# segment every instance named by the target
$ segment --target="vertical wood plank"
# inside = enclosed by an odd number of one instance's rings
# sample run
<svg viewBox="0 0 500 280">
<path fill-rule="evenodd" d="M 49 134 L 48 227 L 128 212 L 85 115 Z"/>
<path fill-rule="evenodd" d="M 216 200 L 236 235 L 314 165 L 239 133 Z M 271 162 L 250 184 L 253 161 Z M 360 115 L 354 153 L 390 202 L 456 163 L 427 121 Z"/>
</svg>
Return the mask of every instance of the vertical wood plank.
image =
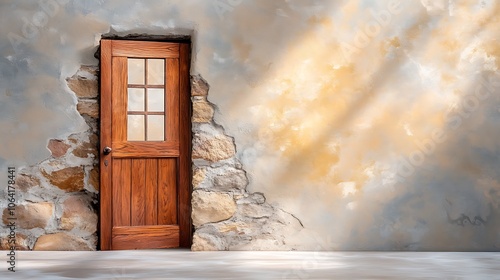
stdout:
<svg viewBox="0 0 500 280">
<path fill-rule="evenodd" d="M 146 188 L 145 184 L 146 180 L 145 174 L 146 175 L 145 169 L 146 159 L 132 159 L 131 172 L 131 225 L 134 226 L 145 225 L 145 211 L 146 203 L 145 198 L 146 192 Z"/>
<path fill-rule="evenodd" d="M 180 247 L 190 248 L 192 241 L 191 203 L 191 195 L 192 191 L 191 180 L 191 104 L 190 74 L 189 71 L 190 63 L 191 45 L 188 43 L 181 43 L 180 46 L 179 84 L 180 98 L 180 146 L 179 169 L 179 199 L 178 212 L 179 210 L 180 243 Z"/>
<path fill-rule="evenodd" d="M 145 167 L 146 165 L 145 174 L 146 183 L 145 200 L 145 225 L 157 225 L 157 199 L 158 177 L 157 169 L 158 163 L 158 159 L 146 159 Z"/>
<path fill-rule="evenodd" d="M 123 188 L 119 187 L 123 185 L 123 178 L 121 174 L 123 159 L 115 159 L 113 162 L 112 169 L 114 170 L 112 178 L 112 182 L 113 206 L 113 225 L 116 225 L 118 221 L 119 221 L 123 220 L 121 219 L 119 211 L 116 211 L 116 208 L 119 208 L 123 204 L 121 194 L 122 189 Z"/>
<path fill-rule="evenodd" d="M 113 73 L 112 90 L 113 94 L 112 101 L 112 142 L 122 142 L 126 141 L 127 117 L 127 57 L 112 57 L 112 69 Z"/>
<path fill-rule="evenodd" d="M 159 159 L 158 172 L 158 225 L 162 225 L 177 224 L 177 189 L 176 158 L 163 158 Z"/>
<path fill-rule="evenodd" d="M 165 106 L 166 110 L 166 121 L 165 134 L 168 141 L 179 141 L 179 59 L 167 59 L 166 76 L 166 96 L 165 100 L 166 102 Z"/>
<path fill-rule="evenodd" d="M 100 250 L 111 250 L 112 214 L 112 166 L 112 156 L 102 154 L 103 147 L 111 146 L 111 95 L 112 91 L 111 82 L 111 40 L 101 40 L 100 52 L 100 138 L 100 188 Z M 106 160 L 108 164 L 103 163 Z"/>
<path fill-rule="evenodd" d="M 113 226 L 129 226 L 130 224 L 131 184 L 131 159 L 115 159 L 113 162 Z"/>
</svg>

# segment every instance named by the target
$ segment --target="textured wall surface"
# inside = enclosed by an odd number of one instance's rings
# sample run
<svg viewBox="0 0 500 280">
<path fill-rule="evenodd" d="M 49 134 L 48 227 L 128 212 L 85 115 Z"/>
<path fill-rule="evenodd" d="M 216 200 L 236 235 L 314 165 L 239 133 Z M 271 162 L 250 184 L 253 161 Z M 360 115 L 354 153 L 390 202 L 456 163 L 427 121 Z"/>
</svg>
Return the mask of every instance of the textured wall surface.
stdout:
<svg viewBox="0 0 500 280">
<path fill-rule="evenodd" d="M 102 34 L 124 34 L 134 33 L 191 35 L 193 39 L 192 74 L 200 74 L 210 85 L 209 101 L 215 108 L 214 121 L 224 128 L 224 133 L 234 138 L 237 159 L 246 171 L 248 193 L 263 193 L 268 203 L 293 215 L 303 224 L 282 239 L 296 249 L 468 250 L 500 250 L 500 106 L 498 69 L 500 56 L 500 3 L 493 0 L 350 1 L 182 0 L 119 1 L 87 0 L 48 0 L 44 1 L 3 1 L 0 5 L 0 118 L 0 170 L 7 170 L 7 166 L 29 167 L 51 159 L 51 152 L 46 148 L 50 139 L 67 139 L 71 135 L 85 132 L 91 128 L 77 110 L 78 99 L 65 80 L 75 74 L 82 64 L 98 65 L 93 56 Z M 6 172 L 0 172 L 2 182 L 6 182 Z M 5 208 L 4 192 L 0 207 Z"/>
<path fill-rule="evenodd" d="M 247 174 L 240 161 L 235 155 L 236 150 L 234 139 L 226 135 L 224 128 L 213 120 L 214 105 L 208 101 L 209 96 L 209 85 L 199 76 L 192 76 L 192 92 L 193 114 L 192 121 L 193 143 L 192 147 L 193 169 L 192 219 L 195 230 L 191 249 L 195 251 L 238 250 L 291 250 L 303 246 L 293 238 L 304 228 L 300 220 L 295 216 L 280 208 L 278 203 L 269 203 L 263 193 L 257 192 L 251 193 L 246 189 L 249 183 Z"/>
<path fill-rule="evenodd" d="M 15 240 L 20 250 L 96 250 L 97 244 L 98 214 L 97 216 L 99 187 L 98 154 L 98 121 L 99 111 L 97 99 L 98 95 L 98 86 L 97 67 L 83 66 L 72 76 L 66 79 L 67 84 L 77 98 L 77 110 L 88 126 L 87 130 L 71 134 L 66 137 L 46 141 L 46 146 L 50 153 L 49 157 L 41 162 L 17 168 L 15 182 L 16 207 L 3 209 L 2 214 L 3 224 L 10 225 L 10 218 L 15 218 Z M 0 249 L 5 250 L 9 249 L 13 238 L 4 233 L 6 229 L 4 227 L 0 239 Z"/>
</svg>

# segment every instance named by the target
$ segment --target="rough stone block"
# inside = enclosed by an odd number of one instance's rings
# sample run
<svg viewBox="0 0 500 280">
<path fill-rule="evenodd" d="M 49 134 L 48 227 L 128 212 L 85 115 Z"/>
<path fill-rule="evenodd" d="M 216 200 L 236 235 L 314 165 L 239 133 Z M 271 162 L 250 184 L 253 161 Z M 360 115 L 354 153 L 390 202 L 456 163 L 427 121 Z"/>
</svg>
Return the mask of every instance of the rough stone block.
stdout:
<svg viewBox="0 0 500 280">
<path fill-rule="evenodd" d="M 79 77 L 81 78 L 72 78 L 67 80 L 69 88 L 74 92 L 78 98 L 96 98 L 98 95 L 98 81 L 96 80 L 92 80 L 86 79 Z"/>
<path fill-rule="evenodd" d="M 98 118 L 99 116 L 99 107 L 97 101 L 86 100 L 78 102 L 77 107 L 77 111 L 82 115 L 86 115 L 93 118 Z"/>
<path fill-rule="evenodd" d="M 11 246 L 15 246 L 16 250 L 30 250 L 28 237 L 25 235 L 20 233 L 16 233 L 15 240 L 15 244 L 11 243 L 9 243 L 10 241 L 8 237 L 4 237 L 0 238 L 0 250 L 10 250 Z"/>
<path fill-rule="evenodd" d="M 74 192 L 83 190 L 84 186 L 84 172 L 82 167 L 70 167 L 60 170 L 54 171 L 50 174 L 49 174 L 42 170 L 42 174 L 49 180 L 49 182 L 53 185 L 65 191 L 70 192 Z"/>
<path fill-rule="evenodd" d="M 54 209 L 54 204 L 49 202 L 43 202 L 39 203 L 31 203 L 16 205 L 14 214 L 17 219 L 16 222 L 17 227 L 22 229 L 45 228 L 49 222 L 53 215 Z M 9 224 L 10 211 L 6 208 L 3 212 L 3 222 L 5 225 Z"/>
<path fill-rule="evenodd" d="M 82 158 L 86 158 L 90 156 L 88 155 L 93 155 L 95 159 L 96 158 L 98 157 L 98 153 L 96 144 L 91 143 L 87 142 L 84 142 L 77 146 L 72 152 L 75 156 Z"/>
<path fill-rule="evenodd" d="M 191 76 L 191 86 L 192 96 L 205 96 L 208 94 L 209 86 L 207 82 L 199 75 L 193 75 L 195 76 Z"/>
<path fill-rule="evenodd" d="M 235 148 L 233 142 L 231 138 L 224 135 L 211 135 L 203 132 L 195 134 L 193 141 L 193 148 L 192 155 L 193 159 L 203 159 L 209 161 L 214 162 L 229 158 L 235 155 Z"/>
<path fill-rule="evenodd" d="M 194 190 L 195 189 L 199 188 L 201 183 L 205 180 L 207 171 L 206 172 L 206 168 L 198 168 L 193 171 L 193 177 L 192 182 Z"/>
<path fill-rule="evenodd" d="M 245 172 L 239 169 L 229 167 L 224 169 L 223 173 L 217 174 L 214 178 L 214 186 L 219 190 L 227 191 L 237 189 L 243 189 L 247 186 L 248 182 Z"/>
<path fill-rule="evenodd" d="M 95 147 L 97 147 L 99 142 L 99 136 L 97 134 L 93 133 L 89 136 L 89 140 L 91 144 Z"/>
<path fill-rule="evenodd" d="M 97 215 L 93 209 L 88 199 L 80 196 L 72 196 L 65 200 L 63 204 L 63 214 L 61 218 L 61 224 L 60 228 L 66 230 L 78 229 L 79 230 L 91 234 L 95 233 L 97 229 L 97 225 L 98 219 Z"/>
<path fill-rule="evenodd" d="M 18 174 L 15 181 L 18 189 L 25 192 L 29 189 L 33 187 L 41 185 L 39 180 L 33 176 L 25 174 Z"/>
<path fill-rule="evenodd" d="M 47 148 L 50 150 L 53 157 L 57 158 L 62 156 L 65 155 L 70 146 L 62 141 L 63 140 L 55 139 L 50 139 Z"/>
<path fill-rule="evenodd" d="M 100 183 L 99 172 L 97 168 L 98 167 L 94 167 L 89 173 L 88 183 L 93 186 L 96 191 L 99 192 Z"/>
<path fill-rule="evenodd" d="M 93 250 L 83 239 L 76 236 L 60 232 L 62 233 L 58 233 L 43 235 L 38 238 L 34 246 L 34 251 L 88 251 Z"/>
<path fill-rule="evenodd" d="M 192 201 L 192 216 L 193 224 L 197 227 L 203 224 L 213 222 L 217 222 L 225 220 L 231 218 L 237 209 L 236 204 L 231 196 L 227 194 L 223 193 L 207 192 L 198 190 L 193 192 Z"/>
<path fill-rule="evenodd" d="M 202 235 L 198 233 L 195 233 L 193 237 L 193 243 L 191 247 L 192 252 L 193 251 L 217 251 L 223 249 L 220 243 L 215 236 L 211 235 Z"/>
<path fill-rule="evenodd" d="M 201 99 L 203 100 L 195 100 L 193 103 L 193 110 L 192 121 L 196 123 L 207 123 L 211 122 L 213 117 L 214 111 L 212 105 L 205 100 Z"/>
</svg>

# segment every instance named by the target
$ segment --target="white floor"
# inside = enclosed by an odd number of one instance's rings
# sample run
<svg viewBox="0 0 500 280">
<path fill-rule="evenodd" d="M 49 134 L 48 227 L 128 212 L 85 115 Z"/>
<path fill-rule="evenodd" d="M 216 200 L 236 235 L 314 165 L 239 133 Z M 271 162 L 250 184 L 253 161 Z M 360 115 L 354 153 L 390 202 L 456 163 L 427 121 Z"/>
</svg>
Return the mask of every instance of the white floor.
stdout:
<svg viewBox="0 0 500 280">
<path fill-rule="evenodd" d="M 255 252 L 192 252 L 185 250 L 147 250 L 143 251 L 55 252 L 30 252 L 20 251 L 16 252 L 16 272 L 8 272 L 8 263 L 1 261 L 0 279 L 207 279 L 427 279 L 431 278 L 452 279 L 500 279 L 500 252 L 493 253 L 481 252 L 477 253 L 445 252 L 438 253 L 428 252 Z M 6 260 L 6 251 L 1 251 L 2 260 Z"/>
</svg>

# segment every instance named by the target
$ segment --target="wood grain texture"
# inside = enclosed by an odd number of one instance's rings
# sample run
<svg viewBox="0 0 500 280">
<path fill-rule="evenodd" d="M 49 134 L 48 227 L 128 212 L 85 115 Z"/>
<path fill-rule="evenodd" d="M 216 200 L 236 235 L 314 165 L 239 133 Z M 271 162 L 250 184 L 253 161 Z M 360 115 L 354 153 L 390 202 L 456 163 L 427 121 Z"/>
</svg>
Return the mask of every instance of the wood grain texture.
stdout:
<svg viewBox="0 0 500 280">
<path fill-rule="evenodd" d="M 131 226 L 138 226 L 145 225 L 146 194 L 146 163 L 146 159 L 132 159 L 131 172 Z"/>
<path fill-rule="evenodd" d="M 179 228 L 175 225 L 169 225 L 163 226 L 147 226 L 125 227 L 117 227 L 113 228 L 113 250 L 132 249 L 164 248 L 172 248 L 179 247 Z"/>
<path fill-rule="evenodd" d="M 166 125 L 165 130 L 166 139 L 172 141 L 179 141 L 179 110 L 180 112 L 179 103 L 179 59 L 169 59 L 165 61 L 167 65 L 166 72 L 166 102 L 165 106 L 166 110 Z"/>
<path fill-rule="evenodd" d="M 158 173 L 158 225 L 177 224 L 177 167 L 176 169 L 177 161 L 175 158 L 163 158 L 159 160 Z"/>
<path fill-rule="evenodd" d="M 179 176 L 179 187 L 178 210 L 180 214 L 179 218 L 180 234 L 180 246 L 186 248 L 190 248 L 192 243 L 192 235 L 191 206 L 191 195 L 192 191 L 191 180 L 191 144 L 192 140 L 191 133 L 191 103 L 190 76 L 189 69 L 190 63 L 191 45 L 183 42 L 180 46 L 179 84 L 180 96 L 180 139 Z"/>
<path fill-rule="evenodd" d="M 130 158 L 161 157 L 175 157 L 179 156 L 179 142 L 113 142 L 113 158 L 121 158 L 126 157 Z"/>
<path fill-rule="evenodd" d="M 100 250 L 111 250 L 112 213 L 112 193 L 111 176 L 112 156 L 102 154 L 103 147 L 111 146 L 111 94 L 112 90 L 111 83 L 111 40 L 101 40 L 100 53 L 100 112 L 100 126 L 101 130 L 100 137 L 100 209 L 100 221 L 99 225 L 100 235 Z M 104 163 L 106 159 L 107 164 Z"/>
<path fill-rule="evenodd" d="M 112 56 L 125 57 L 150 58 L 179 58 L 179 44 L 175 43 L 157 42 L 146 42 L 144 41 L 140 42 L 136 41 L 120 40 L 115 40 L 112 44 Z"/>
<path fill-rule="evenodd" d="M 157 225 L 157 210 L 158 212 L 157 203 L 158 176 L 157 168 L 158 170 L 158 159 L 145 159 L 145 175 L 146 185 L 145 198 L 146 202 L 145 209 L 145 225 Z"/>
<path fill-rule="evenodd" d="M 113 226 L 129 226 L 130 224 L 131 188 L 131 159 L 115 159 L 113 163 Z"/>
<path fill-rule="evenodd" d="M 102 40 L 101 59 L 101 88 L 101 147 L 110 146 L 113 150 L 110 156 L 101 154 L 101 167 L 104 171 L 101 177 L 101 201 L 109 200 L 101 205 L 102 226 L 105 230 L 101 231 L 101 249 L 134 249 L 184 247 L 190 247 L 192 236 L 191 209 L 191 110 L 190 87 L 190 44 L 176 43 Z M 165 141 L 148 142 L 144 141 L 127 141 L 127 57 L 165 58 L 165 94 Z M 109 168 L 104 164 L 103 157 L 108 158 Z M 106 196 L 106 183 L 108 192 Z"/>
<path fill-rule="evenodd" d="M 126 141 L 127 133 L 127 85 L 127 59 L 123 57 L 113 57 L 112 60 L 112 107 L 112 139 L 113 143 L 120 141 Z"/>
</svg>

